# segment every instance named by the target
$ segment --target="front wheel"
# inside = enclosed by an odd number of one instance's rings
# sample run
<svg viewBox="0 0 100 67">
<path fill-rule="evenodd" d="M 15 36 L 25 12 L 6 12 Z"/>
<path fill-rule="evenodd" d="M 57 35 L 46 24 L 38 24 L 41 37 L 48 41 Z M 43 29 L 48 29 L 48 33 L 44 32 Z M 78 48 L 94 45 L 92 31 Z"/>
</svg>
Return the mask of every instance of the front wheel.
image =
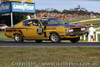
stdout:
<svg viewBox="0 0 100 67">
<path fill-rule="evenodd" d="M 17 34 L 15 34 L 14 37 L 15 42 L 20 43 L 22 43 L 24 41 L 21 35 Z"/>
<path fill-rule="evenodd" d="M 80 37 L 76 38 L 73 38 L 69 40 L 73 43 L 78 43 L 78 42 L 80 39 Z"/>
<path fill-rule="evenodd" d="M 57 43 L 61 41 L 61 40 L 58 34 L 54 33 L 53 32 L 50 36 L 50 40 L 55 43 Z"/>
</svg>

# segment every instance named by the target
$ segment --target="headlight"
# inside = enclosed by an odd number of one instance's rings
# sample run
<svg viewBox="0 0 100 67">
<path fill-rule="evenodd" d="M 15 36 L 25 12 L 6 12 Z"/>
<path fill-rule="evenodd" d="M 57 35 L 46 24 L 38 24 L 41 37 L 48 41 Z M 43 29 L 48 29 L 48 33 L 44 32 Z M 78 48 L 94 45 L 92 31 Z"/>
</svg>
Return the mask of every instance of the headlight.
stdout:
<svg viewBox="0 0 100 67">
<path fill-rule="evenodd" d="M 85 28 L 81 28 L 81 31 L 85 31 L 87 29 Z"/>
<path fill-rule="evenodd" d="M 70 33 L 74 31 L 73 29 L 69 29 L 68 32 Z"/>
</svg>

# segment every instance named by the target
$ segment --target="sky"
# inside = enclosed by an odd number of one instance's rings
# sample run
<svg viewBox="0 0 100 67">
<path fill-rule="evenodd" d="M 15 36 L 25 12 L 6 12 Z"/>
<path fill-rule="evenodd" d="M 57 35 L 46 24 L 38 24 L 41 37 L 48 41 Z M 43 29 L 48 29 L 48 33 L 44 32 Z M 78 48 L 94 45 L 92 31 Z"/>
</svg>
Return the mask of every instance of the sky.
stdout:
<svg viewBox="0 0 100 67">
<path fill-rule="evenodd" d="M 36 9 L 40 9 L 53 8 L 58 10 L 61 11 L 65 9 L 73 9 L 79 6 L 77 5 L 81 5 L 80 6 L 85 8 L 89 11 L 99 12 L 100 14 L 100 0 L 33 0 L 31 1 L 35 2 L 36 6 Z"/>
</svg>

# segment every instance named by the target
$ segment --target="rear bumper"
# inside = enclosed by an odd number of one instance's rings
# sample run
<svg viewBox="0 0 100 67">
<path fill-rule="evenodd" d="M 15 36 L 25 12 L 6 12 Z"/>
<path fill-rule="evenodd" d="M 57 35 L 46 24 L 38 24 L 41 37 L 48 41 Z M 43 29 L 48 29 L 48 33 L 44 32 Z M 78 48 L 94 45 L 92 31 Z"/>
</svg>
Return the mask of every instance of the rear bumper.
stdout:
<svg viewBox="0 0 100 67">
<path fill-rule="evenodd" d="M 12 38 L 14 37 L 8 36 L 5 32 L 5 36 L 7 36 L 8 38 Z"/>
</svg>

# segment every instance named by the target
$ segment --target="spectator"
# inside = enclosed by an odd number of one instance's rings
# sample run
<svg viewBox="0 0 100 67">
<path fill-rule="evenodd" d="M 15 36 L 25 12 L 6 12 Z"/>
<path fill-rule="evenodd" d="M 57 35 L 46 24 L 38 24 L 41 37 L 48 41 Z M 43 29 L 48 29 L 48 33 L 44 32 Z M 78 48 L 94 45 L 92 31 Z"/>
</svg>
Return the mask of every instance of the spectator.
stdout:
<svg viewBox="0 0 100 67">
<path fill-rule="evenodd" d="M 28 12 L 27 19 L 31 19 L 31 17 L 29 13 Z"/>
<path fill-rule="evenodd" d="M 96 31 L 93 27 L 92 23 L 91 26 L 89 29 L 88 41 L 91 42 L 93 42 L 94 34 Z"/>
</svg>

